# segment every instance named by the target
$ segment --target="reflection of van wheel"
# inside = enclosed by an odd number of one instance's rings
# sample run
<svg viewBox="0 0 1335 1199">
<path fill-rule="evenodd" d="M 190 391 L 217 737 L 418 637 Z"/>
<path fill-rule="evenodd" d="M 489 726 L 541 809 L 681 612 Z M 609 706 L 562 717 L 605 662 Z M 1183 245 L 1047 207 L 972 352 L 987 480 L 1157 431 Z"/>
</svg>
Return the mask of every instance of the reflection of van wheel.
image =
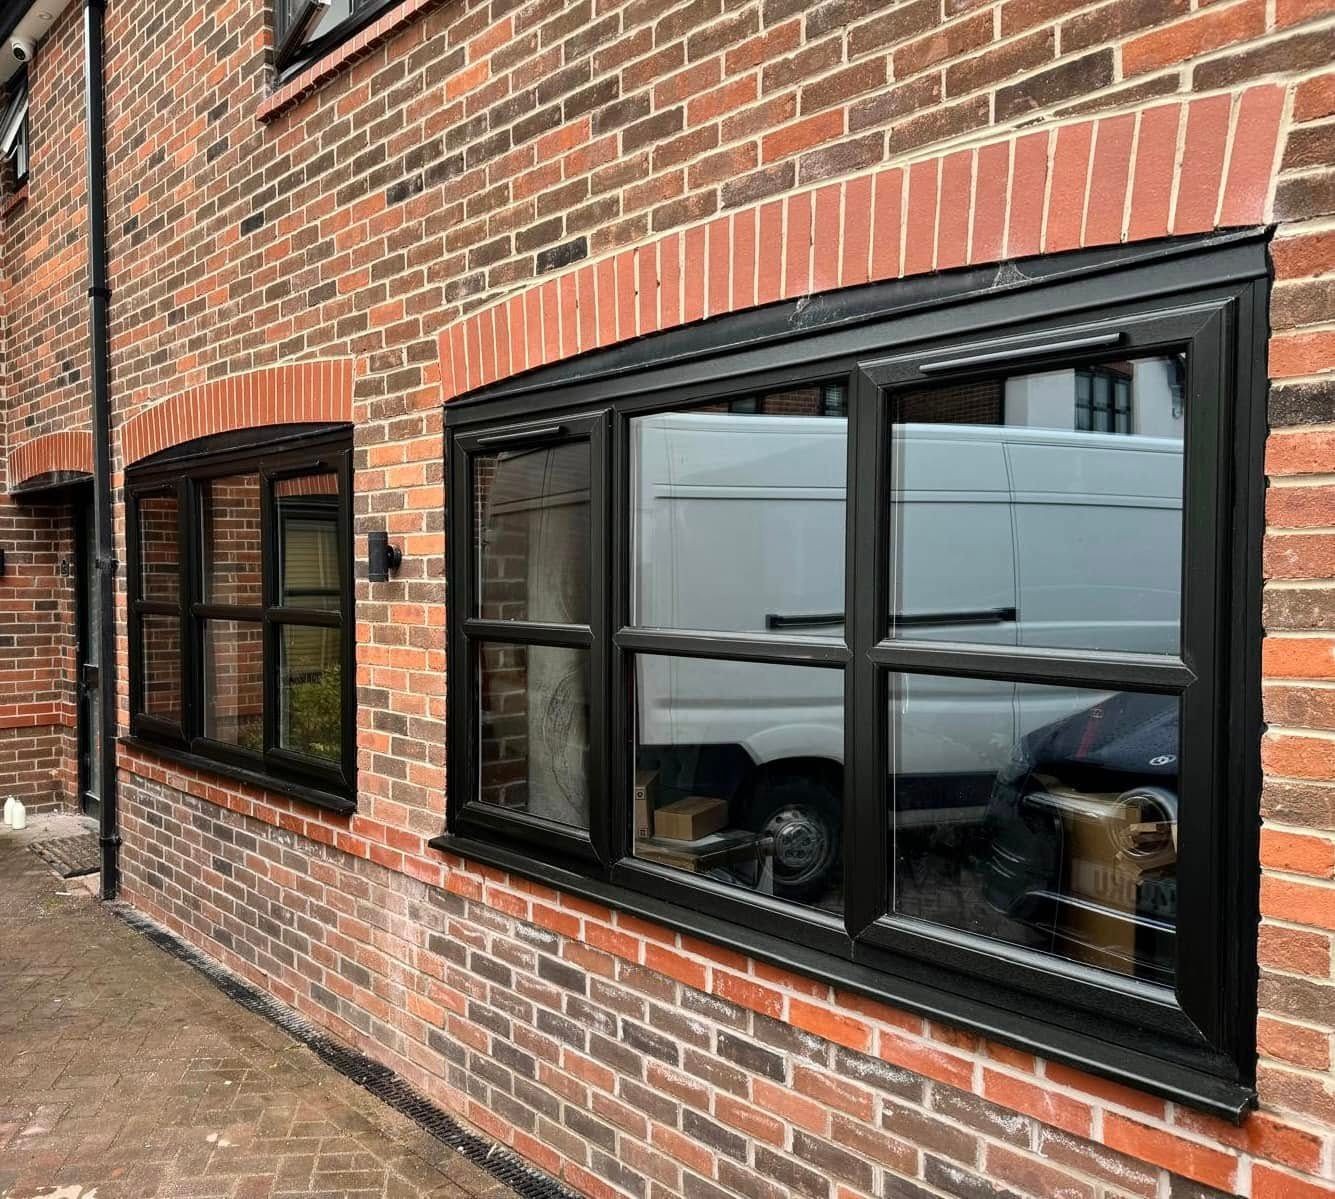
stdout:
<svg viewBox="0 0 1335 1199">
<path fill-rule="evenodd" d="M 840 805 L 837 793 L 819 777 L 788 775 L 759 780 L 750 809 L 750 828 L 759 834 L 773 838 L 774 892 L 779 897 L 802 902 L 818 901 L 834 882 L 841 851 Z"/>
</svg>

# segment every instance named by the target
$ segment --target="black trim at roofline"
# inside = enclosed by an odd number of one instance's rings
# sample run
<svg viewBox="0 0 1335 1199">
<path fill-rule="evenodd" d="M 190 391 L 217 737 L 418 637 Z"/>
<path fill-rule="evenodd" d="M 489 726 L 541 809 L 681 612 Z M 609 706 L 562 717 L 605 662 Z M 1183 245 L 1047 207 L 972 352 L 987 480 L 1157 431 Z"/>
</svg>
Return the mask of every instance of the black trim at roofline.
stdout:
<svg viewBox="0 0 1335 1199">
<path fill-rule="evenodd" d="M 924 1017 L 968 1029 L 983 1037 L 1239 1124 L 1259 1100 L 1254 1088 L 1151 1056 L 1077 1031 L 1057 1029 L 1020 1011 L 1000 1009 L 976 999 L 946 994 L 937 988 L 901 978 L 776 937 L 737 926 L 702 911 L 690 909 L 513 851 L 475 838 L 445 833 L 427 842 L 433 848 L 557 888 L 562 891 L 662 925 L 787 970 L 806 974 Z"/>
<path fill-rule="evenodd" d="M 792 343 L 806 337 L 852 329 L 884 319 L 1035 288 L 1171 262 L 1209 250 L 1241 249 L 1268 241 L 1273 228 L 1269 227 L 1086 250 L 885 281 L 791 300 L 719 316 L 581 354 L 472 391 L 443 404 L 446 427 L 478 421 L 484 414 L 473 410 L 481 405 L 490 420 L 511 413 L 497 403 L 575 384 L 595 384 L 635 372 L 760 350 L 776 340 Z M 1227 282 L 1259 277 L 1254 256 L 1243 253 L 1234 262 L 1223 262 L 1211 282 Z M 1184 290 L 1189 287 L 1170 269 L 1165 274 L 1164 291 Z"/>
<path fill-rule="evenodd" d="M 162 758 L 196 770 L 202 773 L 219 775 L 251 786 L 305 802 L 339 814 L 351 814 L 357 810 L 355 799 L 320 790 L 314 787 L 245 768 L 213 757 L 196 754 L 181 748 L 134 735 L 122 735 L 118 743 L 138 752 Z"/>
</svg>

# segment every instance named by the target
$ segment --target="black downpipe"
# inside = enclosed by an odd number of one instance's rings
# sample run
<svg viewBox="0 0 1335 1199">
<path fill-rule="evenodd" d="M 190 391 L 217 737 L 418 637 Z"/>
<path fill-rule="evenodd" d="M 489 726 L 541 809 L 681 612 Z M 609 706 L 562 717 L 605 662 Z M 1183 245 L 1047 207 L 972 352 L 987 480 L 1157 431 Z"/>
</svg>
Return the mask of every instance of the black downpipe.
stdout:
<svg viewBox="0 0 1335 1199">
<path fill-rule="evenodd" d="M 115 592 L 118 565 L 115 556 L 111 478 L 109 363 L 109 298 L 106 234 L 106 169 L 104 95 L 104 0 L 84 0 L 89 275 L 89 323 L 93 425 L 93 476 L 97 601 L 100 611 L 98 655 L 100 787 L 101 898 L 115 899 L 119 883 L 119 845 L 116 760 L 117 718 Z"/>
</svg>

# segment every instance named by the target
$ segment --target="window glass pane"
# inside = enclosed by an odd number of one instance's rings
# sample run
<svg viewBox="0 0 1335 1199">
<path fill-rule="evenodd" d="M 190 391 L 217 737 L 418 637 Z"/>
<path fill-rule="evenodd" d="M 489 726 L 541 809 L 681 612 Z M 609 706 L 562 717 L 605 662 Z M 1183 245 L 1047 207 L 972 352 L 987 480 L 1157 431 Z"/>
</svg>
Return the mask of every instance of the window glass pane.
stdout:
<svg viewBox="0 0 1335 1199">
<path fill-rule="evenodd" d="M 844 738 L 842 670 L 659 656 L 642 656 L 636 659 L 636 738 L 633 812 L 636 856 L 732 884 L 736 887 L 840 912 L 842 908 L 842 769 Z"/>
<path fill-rule="evenodd" d="M 892 636 L 1005 644 L 1176 654 L 1180 640 L 1185 359 L 1174 355 L 1001 377 L 903 392 L 893 396 L 892 495 Z M 1114 421 L 1113 395 L 1121 415 Z"/>
<path fill-rule="evenodd" d="M 335 611 L 341 608 L 341 579 L 339 561 L 339 479 L 331 472 L 292 477 L 277 481 L 274 488 L 280 560 L 278 573 L 280 593 L 278 602 L 282 606 Z"/>
<path fill-rule="evenodd" d="M 258 622 L 209 619 L 204 622 L 203 633 L 204 661 L 204 736 L 257 753 L 263 751 L 263 625 Z"/>
<path fill-rule="evenodd" d="M 1175 953 L 1179 700 L 1173 697 L 919 675 L 890 676 L 891 769 L 894 912 L 1166 985 L 1174 981 Z"/>
<path fill-rule="evenodd" d="M 212 604 L 257 607 L 263 603 L 262 590 L 260 509 L 260 486 L 257 474 L 246 474 L 206 480 L 200 490 L 202 507 L 205 601 Z"/>
<path fill-rule="evenodd" d="M 589 623 L 590 449 L 588 441 L 575 441 L 549 446 L 476 456 L 472 461 L 479 614 L 484 619 L 583 624 Z"/>
<path fill-rule="evenodd" d="M 587 651 L 580 649 L 488 643 L 479 645 L 479 719 L 481 738 L 478 802 L 585 830 L 589 825 L 589 667 Z"/>
<path fill-rule="evenodd" d="M 137 502 L 139 533 L 140 587 L 141 599 L 176 603 L 179 586 L 178 543 L 178 504 L 176 494 L 141 496 Z"/>
<path fill-rule="evenodd" d="M 836 638 L 843 636 L 846 497 L 847 405 L 845 384 L 838 382 L 746 397 L 706 407 L 636 418 L 631 424 L 633 624 L 658 628 L 785 633 Z"/>
<path fill-rule="evenodd" d="M 181 691 L 182 649 L 180 631 L 180 619 L 176 616 L 145 614 L 141 618 L 143 713 L 177 723 L 181 718 Z"/>
<path fill-rule="evenodd" d="M 341 631 L 337 628 L 291 625 L 281 625 L 279 630 L 278 743 L 282 748 L 335 762 L 340 761 L 342 750 L 343 695 L 341 659 Z"/>
</svg>

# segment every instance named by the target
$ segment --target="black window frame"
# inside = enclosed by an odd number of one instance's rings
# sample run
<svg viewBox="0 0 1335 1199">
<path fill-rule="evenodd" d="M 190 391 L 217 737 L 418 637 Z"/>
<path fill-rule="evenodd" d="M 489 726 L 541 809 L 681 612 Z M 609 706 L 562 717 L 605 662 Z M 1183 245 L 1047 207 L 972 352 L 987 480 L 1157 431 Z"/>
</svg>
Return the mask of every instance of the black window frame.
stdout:
<svg viewBox="0 0 1335 1199">
<path fill-rule="evenodd" d="M 309 29 L 318 24 L 328 0 L 273 0 L 274 67 L 280 81 L 285 81 L 347 42 L 402 0 L 352 0 L 349 15 L 315 38 L 309 38 L 301 32 L 303 24 Z"/>
<path fill-rule="evenodd" d="M 467 662 L 462 612 L 472 609 L 469 450 L 487 438 L 533 435 L 574 422 L 606 422 L 611 457 L 606 510 L 592 536 L 603 547 L 610 585 L 592 643 L 605 654 L 608 729 L 589 855 L 538 844 L 502 818 L 482 827 L 464 811 L 461 796 L 475 784 L 468 740 L 471 685 L 449 688 L 447 829 L 433 845 L 653 919 L 767 960 L 1235 1121 L 1255 1102 L 1255 1012 L 1260 706 L 1259 670 L 1267 263 L 1264 232 L 1075 253 L 1036 261 L 1004 283 L 994 268 L 886 284 L 722 318 L 554 366 L 446 405 L 447 495 L 469 498 L 448 508 L 449 663 Z M 1186 349 L 1189 433 L 1185 486 L 1182 653 L 1173 657 L 1072 650 L 1016 650 L 888 637 L 887 504 L 890 412 L 882 388 L 977 378 L 1011 363 L 1054 369 Z M 886 676 L 894 670 L 1183 694 L 1183 801 L 1179 869 L 1177 991 L 888 914 L 887 730 L 882 702 Z M 846 639 L 650 630 L 630 628 L 629 420 L 634 416 L 829 380 L 843 372 L 849 379 Z M 845 671 L 844 917 L 836 917 L 679 873 L 631 856 L 632 658 L 640 652 L 792 663 Z"/>
<path fill-rule="evenodd" d="M 21 106 L 22 112 L 9 149 L 3 154 L 10 168 L 8 181 L 15 193 L 27 183 L 30 170 L 30 121 L 28 76 L 26 66 L 17 73 L 10 87 L 3 117 L 0 117 L 0 128 L 7 127 Z M 21 148 L 22 169 L 16 164 Z"/>
<path fill-rule="evenodd" d="M 310 431 L 281 427 L 208 437 L 129 466 L 125 483 L 130 667 L 130 742 L 166 756 L 342 812 L 356 809 L 356 723 L 354 565 L 352 546 L 352 434 L 348 425 Z M 278 738 L 281 628 L 290 625 L 340 629 L 341 753 L 337 763 L 282 747 Z M 281 561 L 275 487 L 282 479 L 330 473 L 338 480 L 337 507 L 339 589 L 337 608 L 303 608 L 282 602 L 277 571 Z M 204 628 L 209 620 L 236 620 L 261 625 L 263 650 L 263 747 L 259 752 L 212 739 L 205 734 Z M 206 600 L 203 486 L 212 480 L 243 474 L 257 475 L 259 488 L 262 591 L 258 605 L 222 604 Z M 175 603 L 142 596 L 139 504 L 142 499 L 170 494 L 177 502 L 178 591 Z M 144 667 L 141 620 L 144 615 L 173 616 L 180 621 L 180 723 L 169 721 L 143 711 Z"/>
</svg>

